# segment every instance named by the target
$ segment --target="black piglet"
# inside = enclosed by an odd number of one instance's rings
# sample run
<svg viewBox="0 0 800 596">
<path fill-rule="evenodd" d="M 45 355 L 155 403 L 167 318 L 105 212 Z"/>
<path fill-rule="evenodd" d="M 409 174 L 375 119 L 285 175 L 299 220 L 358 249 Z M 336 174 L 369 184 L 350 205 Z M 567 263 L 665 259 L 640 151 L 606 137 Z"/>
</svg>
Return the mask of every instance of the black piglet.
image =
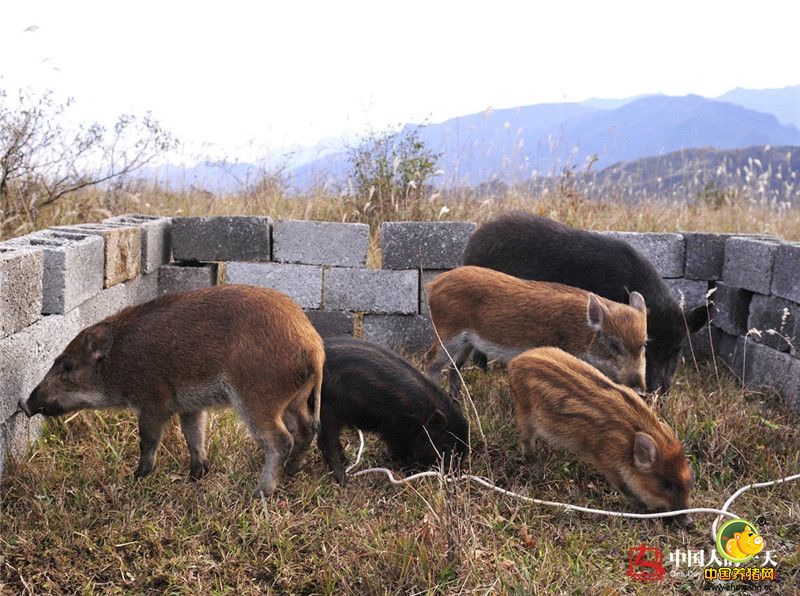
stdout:
<svg viewBox="0 0 800 596">
<path fill-rule="evenodd" d="M 432 466 L 438 459 L 437 451 L 449 462 L 452 455 L 466 454 L 468 438 L 468 425 L 457 404 L 409 362 L 390 350 L 368 341 L 349 337 L 325 339 L 326 360 L 323 376 L 321 420 L 318 445 L 323 457 L 339 483 L 344 484 L 346 459 L 340 441 L 341 428 L 349 427 L 378 434 L 387 445 L 392 455 L 405 468 L 417 469 Z"/>
</svg>

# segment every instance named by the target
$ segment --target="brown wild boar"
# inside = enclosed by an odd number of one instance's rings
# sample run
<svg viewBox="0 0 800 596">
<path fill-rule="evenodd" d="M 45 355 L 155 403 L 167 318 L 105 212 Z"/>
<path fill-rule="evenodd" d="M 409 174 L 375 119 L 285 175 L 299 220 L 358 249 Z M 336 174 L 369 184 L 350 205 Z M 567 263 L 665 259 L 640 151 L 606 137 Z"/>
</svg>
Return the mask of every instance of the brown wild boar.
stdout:
<svg viewBox="0 0 800 596">
<path fill-rule="evenodd" d="M 616 382 L 643 389 L 645 385 L 645 346 L 647 335 L 646 305 L 642 296 L 635 291 L 629 295 L 629 305 L 614 302 L 580 289 L 555 283 L 524 280 L 496 271 L 479 267 L 465 266 L 440 274 L 427 287 L 431 318 L 443 343 L 459 368 L 465 363 L 474 348 L 490 357 L 506 362 L 527 349 L 542 346 L 558 347 L 596 366 Z M 450 362 L 436 337 L 428 354 L 431 361 L 428 371 L 437 382 L 442 368 Z M 450 370 L 451 393 L 456 394 L 461 384 L 456 370 Z"/>
<path fill-rule="evenodd" d="M 626 495 L 634 506 L 653 511 L 668 511 L 688 508 L 693 478 L 680 442 L 670 427 L 659 419 L 645 401 L 629 388 L 614 383 L 594 367 L 557 348 L 534 348 L 513 359 L 508 366 L 509 387 L 514 400 L 523 453 L 528 459 L 534 454 L 534 442 L 537 435 L 557 446 L 572 452 L 597 467 L 611 484 Z M 688 516 L 679 521 L 688 522 Z"/>
<path fill-rule="evenodd" d="M 319 425 L 321 387 L 324 361 L 323 341 L 299 306 L 286 296 L 274 290 L 240 285 L 226 285 L 169 295 L 127 309 L 81 331 L 57 358 L 43 380 L 19 406 L 29 417 L 39 413 L 52 417 L 81 409 L 131 407 L 138 417 L 141 455 L 134 477 L 144 477 L 152 471 L 164 429 L 174 414 L 178 413 L 191 458 L 190 475 L 196 479 L 204 475 L 208 466 L 204 442 L 206 409 L 229 405 L 235 409 L 266 456 L 256 494 L 270 495 L 275 489 L 282 466 L 292 467 L 295 459 L 301 456 Z M 289 406 L 296 417 L 297 440 L 286 429 L 282 417 Z M 313 389 L 314 401 L 313 422 L 305 404 Z"/>
</svg>

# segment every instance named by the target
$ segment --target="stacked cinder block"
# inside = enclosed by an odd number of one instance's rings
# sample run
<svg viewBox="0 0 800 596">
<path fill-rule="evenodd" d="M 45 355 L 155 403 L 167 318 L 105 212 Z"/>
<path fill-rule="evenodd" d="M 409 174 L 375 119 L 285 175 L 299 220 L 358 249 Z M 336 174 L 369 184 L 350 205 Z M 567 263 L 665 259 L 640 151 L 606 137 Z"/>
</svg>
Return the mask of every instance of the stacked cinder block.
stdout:
<svg viewBox="0 0 800 596">
<path fill-rule="evenodd" d="M 170 260 L 163 247 L 168 240 L 169 219 L 137 216 L 135 220 L 52 228 L 0 243 L 0 474 L 7 454 L 20 453 L 37 434 L 41 424 L 40 416 L 28 420 L 18 408 L 19 400 L 28 396 L 50 367 L 55 358 L 80 330 L 109 316 L 128 306 L 151 300 L 158 295 L 156 264 Z M 154 250 L 152 254 L 142 247 L 143 226 L 148 226 L 147 245 Z"/>
</svg>

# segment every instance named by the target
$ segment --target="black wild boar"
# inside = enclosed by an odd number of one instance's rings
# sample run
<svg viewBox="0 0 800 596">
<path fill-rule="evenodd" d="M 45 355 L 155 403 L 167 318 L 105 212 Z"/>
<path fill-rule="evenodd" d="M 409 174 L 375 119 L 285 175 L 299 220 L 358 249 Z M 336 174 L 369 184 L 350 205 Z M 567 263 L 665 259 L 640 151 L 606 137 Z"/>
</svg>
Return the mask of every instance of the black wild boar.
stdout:
<svg viewBox="0 0 800 596">
<path fill-rule="evenodd" d="M 83 409 L 131 407 L 138 417 L 140 436 L 140 462 L 134 476 L 143 477 L 152 471 L 163 432 L 174 414 L 178 413 L 191 458 L 191 477 L 202 477 L 208 466 L 205 448 L 205 411 L 211 407 L 233 406 L 266 456 L 256 494 L 272 494 L 284 465 L 291 468 L 313 437 L 313 428 L 318 426 L 324 352 L 322 340 L 300 307 L 285 295 L 273 290 L 240 285 L 227 285 L 168 295 L 127 309 L 83 330 L 71 341 L 38 386 L 19 406 L 29 417 L 36 414 L 55 416 Z M 284 413 L 293 416 L 293 434 L 288 431 L 283 420 Z M 305 405 L 312 391 L 313 421 Z"/>
<path fill-rule="evenodd" d="M 649 392 L 659 389 L 666 391 L 671 385 L 680 355 L 682 341 L 686 334 L 686 327 L 694 333 L 707 323 L 707 309 L 703 306 L 683 312 L 651 263 L 624 241 L 593 232 L 573 228 L 548 218 L 517 211 L 502 215 L 478 228 L 469 240 L 464 253 L 464 264 L 491 268 L 520 278 L 560 283 L 584 289 L 617 302 L 627 303 L 629 292 L 637 291 L 643 296 L 648 308 L 647 328 L 650 339 L 646 348 L 646 381 Z"/>
<path fill-rule="evenodd" d="M 437 461 L 437 450 L 448 462 L 451 455 L 462 455 L 466 453 L 468 441 L 468 425 L 457 404 L 437 386 L 405 359 L 388 349 L 367 341 L 350 337 L 324 339 L 326 358 L 323 376 L 321 421 L 318 444 L 323 457 L 339 483 L 345 483 L 345 458 L 340 441 L 342 427 L 351 427 L 378 434 L 386 443 L 392 455 L 405 467 L 416 468 L 429 466 Z"/>
</svg>

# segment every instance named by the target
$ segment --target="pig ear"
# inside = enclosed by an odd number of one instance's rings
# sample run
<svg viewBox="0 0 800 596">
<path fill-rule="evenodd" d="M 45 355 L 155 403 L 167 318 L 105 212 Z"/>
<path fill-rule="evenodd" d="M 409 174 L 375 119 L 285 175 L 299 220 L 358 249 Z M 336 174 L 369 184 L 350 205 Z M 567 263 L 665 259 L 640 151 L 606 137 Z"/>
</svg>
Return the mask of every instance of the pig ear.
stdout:
<svg viewBox="0 0 800 596">
<path fill-rule="evenodd" d="M 629 298 L 629 305 L 640 312 L 647 313 L 647 309 L 644 297 L 638 292 L 635 291 L 630 293 Z"/>
<path fill-rule="evenodd" d="M 446 417 L 440 410 L 436 409 L 429 417 L 424 426 L 430 431 L 434 432 L 438 432 L 442 430 L 446 423 Z"/>
<path fill-rule="evenodd" d="M 704 305 L 696 307 L 685 312 L 686 321 L 690 332 L 694 333 L 698 331 L 707 323 L 708 317 L 708 308 Z"/>
<path fill-rule="evenodd" d="M 633 449 L 634 463 L 636 468 L 641 471 L 648 471 L 652 468 L 656 461 L 657 455 L 657 448 L 652 438 L 649 434 L 642 432 L 636 432 Z"/>
<path fill-rule="evenodd" d="M 587 306 L 587 322 L 590 328 L 595 331 L 602 331 L 605 312 L 604 308 L 599 299 L 594 293 L 589 293 L 589 296 Z"/>
<path fill-rule="evenodd" d="M 105 358 L 109 355 L 113 342 L 113 333 L 110 323 L 99 323 L 87 331 L 87 350 L 92 360 L 96 361 Z"/>
</svg>

